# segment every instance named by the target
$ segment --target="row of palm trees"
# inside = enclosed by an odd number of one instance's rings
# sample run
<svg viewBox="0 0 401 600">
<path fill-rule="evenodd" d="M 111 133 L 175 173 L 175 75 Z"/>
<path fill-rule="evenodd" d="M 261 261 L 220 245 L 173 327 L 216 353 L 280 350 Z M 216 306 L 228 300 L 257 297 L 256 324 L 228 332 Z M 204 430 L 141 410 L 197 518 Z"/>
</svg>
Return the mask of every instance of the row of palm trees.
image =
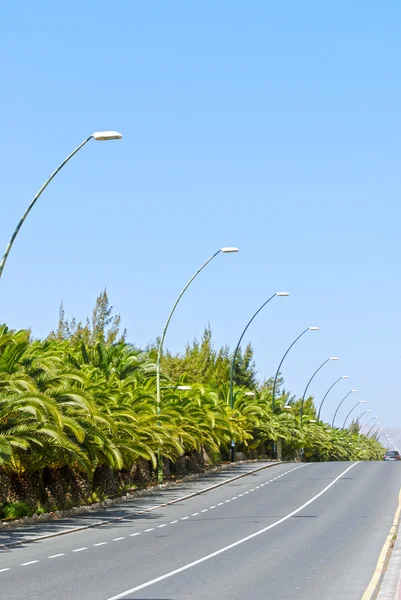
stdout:
<svg viewBox="0 0 401 600">
<path fill-rule="evenodd" d="M 284 453 L 288 457 L 295 457 L 303 447 L 306 459 L 315 460 L 376 459 L 382 457 L 383 449 L 378 440 L 361 435 L 355 423 L 347 430 L 333 429 L 326 424 L 315 422 L 315 409 L 311 398 L 305 404 L 302 427 L 299 416 L 300 401 L 291 400 L 292 410 L 279 410 L 287 398 L 284 394 L 273 415 L 271 408 L 271 387 L 265 385 L 251 395 L 245 388 L 236 388 L 233 409 L 229 404 L 228 382 L 219 386 L 193 382 L 186 392 L 176 388 L 174 383 L 165 379 L 161 415 L 156 412 L 155 365 L 149 360 L 149 355 L 124 342 L 107 345 L 103 340 L 90 344 L 82 340 L 32 341 L 29 331 L 11 331 L 3 325 L 0 329 L 0 465 L 3 472 L 19 475 L 66 467 L 92 476 L 99 467 L 106 467 L 115 471 L 128 470 L 139 460 L 144 460 L 155 466 L 157 453 L 160 448 L 164 461 L 173 463 L 187 453 L 206 451 L 210 458 L 228 458 L 231 439 L 236 439 L 237 448 L 252 456 L 270 455 L 272 441 L 282 440 Z"/>
</svg>

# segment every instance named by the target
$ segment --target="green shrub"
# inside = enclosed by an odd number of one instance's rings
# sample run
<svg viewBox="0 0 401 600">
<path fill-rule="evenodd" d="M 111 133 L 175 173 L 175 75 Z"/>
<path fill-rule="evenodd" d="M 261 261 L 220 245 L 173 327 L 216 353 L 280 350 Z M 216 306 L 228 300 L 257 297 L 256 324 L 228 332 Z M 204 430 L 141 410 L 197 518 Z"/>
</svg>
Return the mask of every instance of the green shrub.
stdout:
<svg viewBox="0 0 401 600">
<path fill-rule="evenodd" d="M 32 513 L 32 511 L 27 503 L 23 502 L 11 502 L 3 505 L 2 510 L 2 517 L 6 519 L 20 519 L 26 516 L 30 516 Z"/>
</svg>

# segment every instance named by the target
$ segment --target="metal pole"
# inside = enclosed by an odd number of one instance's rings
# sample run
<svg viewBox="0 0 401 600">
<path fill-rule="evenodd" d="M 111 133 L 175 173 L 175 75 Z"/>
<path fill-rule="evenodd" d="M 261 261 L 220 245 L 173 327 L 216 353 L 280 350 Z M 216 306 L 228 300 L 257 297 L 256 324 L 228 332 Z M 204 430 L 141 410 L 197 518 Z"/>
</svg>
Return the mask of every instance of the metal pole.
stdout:
<svg viewBox="0 0 401 600">
<path fill-rule="evenodd" d="M 328 394 L 331 390 L 343 377 L 342 375 L 341 377 L 336 380 L 328 390 L 324 396 L 321 403 L 320 404 L 318 412 L 317 420 L 319 421 L 320 419 L 320 415 L 323 404 Z"/>
<path fill-rule="evenodd" d="M 272 394 L 272 411 L 274 415 L 275 409 L 275 393 L 277 381 L 281 366 L 282 366 L 284 360 L 291 349 L 294 345 L 309 329 L 309 327 L 308 327 L 299 335 L 289 347 L 282 358 L 280 362 L 277 370 L 275 375 Z M 273 446 L 273 458 L 275 458 L 276 454 L 276 444 L 274 441 Z"/>
<path fill-rule="evenodd" d="M 360 401 L 358 401 L 351 409 L 347 415 L 344 421 L 344 423 L 342 429 L 345 429 L 345 425 L 348 418 L 352 412 L 360 403 Z"/>
<path fill-rule="evenodd" d="M 94 137 L 91 135 L 72 152 L 59 166 L 52 174 L 39 190 L 29 205 L 16 227 L 7 246 L 4 254 L 2 259 L 0 263 L 0 278 L 1 278 L 4 268 L 6 262 L 11 249 L 17 235 L 22 225 L 33 207 L 38 199 L 49 184 L 52 180 L 68 161 L 88 142 Z"/>
<path fill-rule="evenodd" d="M 325 364 L 331 360 L 329 357 L 328 359 L 324 361 L 314 373 L 308 382 L 303 394 L 300 411 L 300 421 L 302 425 L 303 413 L 304 402 L 305 400 L 306 394 L 310 384 L 316 375 Z"/>
<path fill-rule="evenodd" d="M 352 392 L 352 390 L 346 394 L 337 407 L 337 408 L 334 414 L 332 424 L 332 428 L 334 428 L 334 424 L 336 416 L 338 412 L 338 411 L 342 404 L 345 400 Z"/>
<path fill-rule="evenodd" d="M 156 367 L 156 389 L 157 414 L 159 417 L 161 410 L 161 400 L 160 377 L 160 367 L 163 348 L 164 341 L 169 324 L 173 314 L 181 298 L 189 286 L 196 277 L 216 256 L 223 251 L 220 249 L 212 255 L 196 272 L 187 283 L 176 300 L 170 312 L 164 327 L 162 335 L 159 342 Z M 163 464 L 160 446 L 158 452 L 158 457 L 157 480 L 160 485 L 163 481 Z M 158 425 L 160 425 L 159 421 Z"/>
<path fill-rule="evenodd" d="M 231 363 L 230 374 L 230 381 L 229 394 L 230 404 L 232 411 L 234 408 L 233 382 L 235 362 L 238 351 L 243 338 L 248 328 L 254 319 L 257 315 L 264 307 L 268 303 L 278 294 L 274 293 L 267 301 L 265 301 L 262 305 L 255 313 L 249 321 L 243 331 L 240 337 L 236 347 L 234 351 L 233 356 Z M 231 446 L 231 462 L 235 462 L 235 441 L 236 440 L 232 439 Z"/>
</svg>

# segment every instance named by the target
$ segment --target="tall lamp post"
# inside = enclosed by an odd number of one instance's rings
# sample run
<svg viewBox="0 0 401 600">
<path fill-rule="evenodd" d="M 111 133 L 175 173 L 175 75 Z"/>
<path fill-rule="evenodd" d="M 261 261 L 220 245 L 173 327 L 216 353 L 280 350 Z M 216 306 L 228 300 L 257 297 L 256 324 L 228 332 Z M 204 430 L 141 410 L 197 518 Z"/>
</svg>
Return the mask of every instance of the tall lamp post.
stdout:
<svg viewBox="0 0 401 600">
<path fill-rule="evenodd" d="M 92 139 L 100 141 L 113 140 L 123 138 L 120 133 L 113 131 L 105 131 L 103 132 L 96 132 L 91 135 L 72 152 L 57 168 L 39 190 L 27 208 L 14 231 L 8 244 L 0 264 L 0 278 L 1 278 L 4 268 L 6 262 L 11 249 L 17 235 L 22 225 L 33 207 L 43 192 L 56 175 L 73 156 Z"/>
<path fill-rule="evenodd" d="M 273 386 L 272 397 L 272 412 L 275 413 L 275 394 L 277 382 L 281 367 L 287 355 L 291 349 L 300 338 L 306 333 L 311 330 L 314 331 L 321 329 L 316 326 L 310 326 L 303 331 L 292 343 L 287 350 L 281 360 L 275 375 Z"/>
<path fill-rule="evenodd" d="M 313 374 L 309 381 L 308 382 L 304 391 L 301 403 L 300 414 L 300 421 L 302 425 L 304 403 L 307 391 L 312 381 L 317 374 L 322 368 L 325 365 L 330 361 L 335 361 L 339 359 L 336 357 L 330 357 L 324 361 Z"/>
<path fill-rule="evenodd" d="M 332 426 L 333 429 L 334 427 L 335 419 L 339 409 L 348 396 L 352 393 L 355 393 L 359 391 L 356 389 L 354 389 L 352 390 L 346 394 L 337 407 L 333 417 Z"/>
<path fill-rule="evenodd" d="M 357 406 L 362 403 L 366 403 L 366 401 L 362 400 L 360 401 L 358 401 L 351 409 L 347 415 L 344 421 L 344 423 L 342 429 L 345 429 L 345 425 L 350 415 Z"/>
<path fill-rule="evenodd" d="M 160 375 L 161 371 L 160 367 L 165 336 L 171 319 L 178 304 L 188 287 L 197 276 L 213 259 L 221 253 L 235 253 L 239 251 L 237 247 L 223 247 L 216 252 L 198 269 L 185 286 L 179 295 L 172 308 L 169 314 L 166 322 L 159 342 L 156 366 L 156 391 L 157 415 L 160 415 L 161 407 L 161 396 Z M 160 448 L 158 452 L 158 457 L 157 480 L 160 485 L 163 481 L 163 463 Z"/>
<path fill-rule="evenodd" d="M 243 338 L 248 328 L 252 322 L 258 314 L 273 298 L 278 297 L 285 297 L 289 296 L 289 292 L 277 292 L 267 299 L 254 314 L 247 324 L 242 333 L 239 339 L 236 347 L 234 351 L 231 363 L 230 374 L 230 383 L 229 392 L 230 404 L 232 410 L 234 407 L 233 381 L 234 377 L 235 362 L 238 351 Z M 231 446 L 231 461 L 234 462 L 235 460 L 235 441 L 236 440 L 232 439 Z"/>
<path fill-rule="evenodd" d="M 272 395 L 272 412 L 275 413 L 275 394 L 277 382 L 281 367 L 287 355 L 291 349 L 295 344 L 303 335 L 309 331 L 316 331 L 320 329 L 319 327 L 315 326 L 310 326 L 303 331 L 292 343 L 287 350 L 281 360 L 275 375 L 273 386 Z M 273 456 L 275 459 L 276 453 L 276 442 L 273 442 Z"/>
<path fill-rule="evenodd" d="M 331 390 L 337 383 L 343 379 L 347 379 L 350 377 L 346 375 L 342 375 L 344 376 L 339 377 L 330 387 L 327 391 L 322 400 L 319 407 L 317 419 L 319 422 L 320 418 L 321 410 L 324 402 L 327 396 Z"/>
</svg>

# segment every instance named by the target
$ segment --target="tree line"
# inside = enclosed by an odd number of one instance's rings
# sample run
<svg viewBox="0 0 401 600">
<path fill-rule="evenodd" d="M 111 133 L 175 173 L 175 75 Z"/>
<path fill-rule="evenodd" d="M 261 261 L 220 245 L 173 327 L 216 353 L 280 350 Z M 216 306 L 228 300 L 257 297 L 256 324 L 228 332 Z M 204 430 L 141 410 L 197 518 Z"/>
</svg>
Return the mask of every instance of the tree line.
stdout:
<svg viewBox="0 0 401 600">
<path fill-rule="evenodd" d="M 174 466 L 187 457 L 199 456 L 212 462 L 228 459 L 231 440 L 235 438 L 237 448 L 249 457 L 272 456 L 272 443 L 281 438 L 285 458 L 296 458 L 303 447 L 306 460 L 331 460 L 380 459 L 384 450 L 375 437 L 368 438 L 361 434 L 358 423 L 353 422 L 347 430 L 335 429 L 324 423 L 316 423 L 316 412 L 312 396 L 305 401 L 302 427 L 300 420 L 300 400 L 286 393 L 281 380 L 274 414 L 271 407 L 272 380 L 258 382 L 251 344 L 238 353 L 234 371 L 234 408 L 229 405 L 229 375 L 231 352 L 228 347 L 214 348 L 210 326 L 206 328 L 201 339 L 188 344 L 182 354 L 165 353 L 162 362 L 163 392 L 160 416 L 156 411 L 156 379 L 155 375 L 156 343 L 142 350 L 127 341 L 126 331 L 120 333 L 120 316 L 114 316 L 105 289 L 97 299 L 92 316 L 84 324 L 67 320 L 62 305 L 58 327 L 44 340 L 35 340 L 28 330 L 12 331 L 5 325 L 0 326 L 0 474 L 15 482 L 14 489 L 24 480 L 52 481 L 57 472 L 72 473 L 86 480 L 85 493 L 89 495 L 99 489 L 100 473 L 130 473 L 137 464 L 146 465 L 151 478 L 156 465 L 157 452 L 161 450 L 167 471 L 174 472 Z M 0 503 L 20 498 L 23 493 L 0 490 Z M 180 385 L 190 386 L 191 390 L 181 391 L 175 388 Z M 283 410 L 284 404 L 290 404 L 292 410 Z"/>
</svg>

